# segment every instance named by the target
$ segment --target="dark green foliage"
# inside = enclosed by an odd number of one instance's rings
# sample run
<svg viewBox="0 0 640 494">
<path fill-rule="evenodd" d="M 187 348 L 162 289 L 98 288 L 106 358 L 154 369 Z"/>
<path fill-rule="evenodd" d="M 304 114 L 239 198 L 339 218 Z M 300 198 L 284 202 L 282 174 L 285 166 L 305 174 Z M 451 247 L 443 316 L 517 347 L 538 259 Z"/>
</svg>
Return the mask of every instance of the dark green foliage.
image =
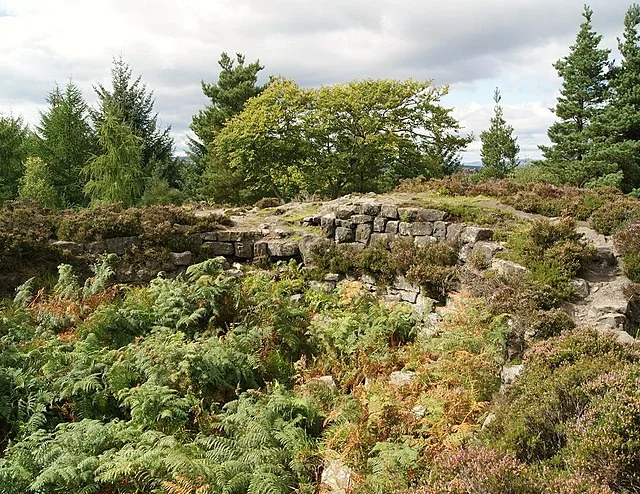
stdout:
<svg viewBox="0 0 640 494">
<path fill-rule="evenodd" d="M 223 52 L 218 62 L 221 69 L 217 83 L 211 83 L 201 82 L 202 90 L 205 96 L 211 100 L 205 108 L 194 115 L 190 127 L 197 139 L 189 139 L 190 157 L 195 166 L 191 178 L 192 182 L 199 179 L 207 160 L 209 146 L 228 120 L 242 111 L 247 100 L 260 94 L 264 87 L 257 85 L 257 73 L 263 69 L 258 60 L 245 66 L 245 57 L 238 53 L 235 60 Z"/>
<path fill-rule="evenodd" d="M 97 150 L 97 142 L 96 137 L 88 122 L 88 108 L 78 87 L 70 82 L 62 89 L 57 85 L 47 96 L 48 109 L 41 113 L 40 123 L 37 128 L 36 153 L 50 169 L 52 184 L 64 205 L 76 205 L 85 204 L 86 200 L 83 193 L 84 182 L 80 172 L 86 163 Z"/>
<path fill-rule="evenodd" d="M 18 190 L 19 180 L 23 173 L 24 162 L 29 154 L 29 143 L 30 133 L 28 129 L 24 124 L 22 118 L 18 117 L 0 115 L 0 202 L 9 199 L 13 199 L 17 196 Z"/>
<path fill-rule="evenodd" d="M 482 143 L 481 155 L 483 167 L 480 172 L 483 177 L 503 178 L 510 172 L 517 167 L 518 163 L 517 156 L 519 149 L 517 142 L 517 138 L 513 137 L 513 127 L 507 124 L 503 116 L 503 111 L 500 105 L 501 96 L 497 87 L 494 93 L 494 114 L 491 120 L 489 129 L 482 132 L 480 136 Z"/>
<path fill-rule="evenodd" d="M 544 298 L 537 301 L 542 308 L 549 308 L 555 306 L 563 300 L 570 298 L 573 292 L 569 283 L 572 277 L 576 276 L 585 266 L 595 258 L 595 249 L 582 240 L 582 235 L 576 232 L 574 220 L 565 218 L 553 223 L 545 220 L 536 222 L 530 227 L 520 232 L 512 234 L 508 241 L 511 253 L 515 260 L 529 268 L 527 280 L 541 288 L 538 293 Z"/>
<path fill-rule="evenodd" d="M 128 207 L 140 200 L 144 187 L 144 175 L 142 159 L 143 140 L 135 134 L 133 128 L 124 119 L 120 109 L 116 105 L 105 108 L 97 132 L 101 153 L 88 161 L 83 169 L 83 173 L 87 179 L 84 189 L 86 195 L 94 204 L 102 202 L 111 203 L 121 203 Z"/>
<path fill-rule="evenodd" d="M 608 58 L 610 50 L 599 48 L 602 37 L 593 31 L 591 19 L 594 12 L 586 5 L 582 14 L 584 19 L 574 45 L 570 46 L 570 54 L 553 64 L 564 82 L 554 111 L 559 120 L 547 130 L 552 146 L 540 146 L 546 160 L 546 165 L 565 182 L 581 186 L 590 179 L 615 171 L 592 163 L 585 159 L 593 144 L 591 124 L 600 114 L 608 96 L 607 78 L 610 65 Z"/>
<path fill-rule="evenodd" d="M 624 20 L 624 30 L 622 39 L 618 39 L 618 47 L 622 57 L 620 65 L 615 67 L 610 84 L 611 95 L 608 104 L 594 122 L 592 131 L 594 145 L 588 158 L 593 167 L 598 167 L 601 175 L 608 171 L 620 173 L 620 188 L 627 193 L 640 185 L 640 34 L 638 30 L 640 23 L 640 5 L 632 4 L 627 10 Z"/>
</svg>

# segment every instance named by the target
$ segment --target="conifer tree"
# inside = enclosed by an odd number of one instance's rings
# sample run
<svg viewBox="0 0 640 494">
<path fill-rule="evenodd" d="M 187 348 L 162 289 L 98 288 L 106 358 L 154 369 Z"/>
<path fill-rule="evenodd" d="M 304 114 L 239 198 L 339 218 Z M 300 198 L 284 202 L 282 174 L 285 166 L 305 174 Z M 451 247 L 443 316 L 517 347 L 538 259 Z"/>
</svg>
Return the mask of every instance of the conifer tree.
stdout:
<svg viewBox="0 0 640 494">
<path fill-rule="evenodd" d="M 28 157 L 25 163 L 25 172 L 20 181 L 19 192 L 20 197 L 33 200 L 37 202 L 41 205 L 48 208 L 56 208 L 60 206 L 60 200 L 57 190 L 53 183 L 53 175 L 49 166 L 39 157 Z"/>
<path fill-rule="evenodd" d="M 88 180 L 85 186 L 85 192 L 92 202 L 121 202 L 125 206 L 131 206 L 139 199 L 144 189 L 145 178 L 142 167 L 144 141 L 134 133 L 133 129 L 125 122 L 119 111 L 119 107 L 107 108 L 98 132 L 98 138 L 103 154 L 96 156 L 88 162 L 84 169 L 84 173 Z"/>
<path fill-rule="evenodd" d="M 113 60 L 111 90 L 100 84 L 94 87 L 99 101 L 99 109 L 90 112 L 96 129 L 100 128 L 112 107 L 117 107 L 122 123 L 129 127 L 134 134 L 142 140 L 142 158 L 141 165 L 143 174 L 147 177 L 153 176 L 160 179 L 165 179 L 173 186 L 177 181 L 177 164 L 172 155 L 173 151 L 173 140 L 170 134 L 170 127 L 163 129 L 159 128 L 158 116 L 153 109 L 155 101 L 152 92 L 148 92 L 146 85 L 141 82 L 141 76 L 133 79 L 131 67 L 121 58 Z"/>
<path fill-rule="evenodd" d="M 495 103 L 494 114 L 490 121 L 490 126 L 488 130 L 482 132 L 480 136 L 482 144 L 481 154 L 481 158 L 483 166 L 481 173 L 487 177 L 503 178 L 511 171 L 517 167 L 518 161 L 517 156 L 519 152 L 519 147 L 517 143 L 517 137 L 513 137 L 513 127 L 506 122 L 503 115 L 503 110 L 500 104 L 501 96 L 499 89 L 496 87 L 493 98 Z"/>
<path fill-rule="evenodd" d="M 63 90 L 57 86 L 46 96 L 49 107 L 46 111 L 41 113 L 40 125 L 36 128 L 37 138 L 36 151 L 50 170 L 52 183 L 61 199 L 66 204 L 82 204 L 84 200 L 83 189 L 84 184 L 80 172 L 88 160 L 96 151 L 96 139 L 88 121 L 88 107 L 78 87 L 69 82 Z"/>
<path fill-rule="evenodd" d="M 18 117 L 6 116 L 0 115 L 0 202 L 9 199 L 15 198 L 18 192 L 19 181 L 24 169 L 24 162 L 28 154 L 30 131 L 24 124 L 22 118 Z"/>
<path fill-rule="evenodd" d="M 623 39 L 618 39 L 618 47 L 622 57 L 620 66 L 616 67 L 611 82 L 611 98 L 610 103 L 594 124 L 594 138 L 595 144 L 588 158 L 594 165 L 602 171 L 602 175 L 622 172 L 621 188 L 626 191 L 640 187 L 640 34 L 638 30 L 640 23 L 640 5 L 632 4 L 625 14 Z"/>
<path fill-rule="evenodd" d="M 552 146 L 540 146 L 548 166 L 564 181 L 580 185 L 596 175 L 597 171 L 590 168 L 584 160 L 593 143 L 589 133 L 591 124 L 600 113 L 607 99 L 608 86 L 607 81 L 610 64 L 608 60 L 610 50 L 599 48 L 602 37 L 593 30 L 591 22 L 593 11 L 585 5 L 583 13 L 584 20 L 580 27 L 575 43 L 571 46 L 569 55 L 556 62 L 554 66 L 563 81 L 562 86 L 554 112 L 559 119 L 547 131 Z"/>
</svg>

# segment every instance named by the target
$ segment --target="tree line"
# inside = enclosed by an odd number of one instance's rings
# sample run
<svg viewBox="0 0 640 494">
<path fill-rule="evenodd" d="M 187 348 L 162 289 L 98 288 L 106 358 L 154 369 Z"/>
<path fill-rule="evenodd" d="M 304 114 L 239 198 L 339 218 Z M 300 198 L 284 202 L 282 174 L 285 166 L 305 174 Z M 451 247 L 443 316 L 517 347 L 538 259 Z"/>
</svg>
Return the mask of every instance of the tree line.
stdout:
<svg viewBox="0 0 640 494">
<path fill-rule="evenodd" d="M 258 60 L 248 64 L 241 53 L 233 57 L 222 53 L 217 83 L 202 82 L 202 91 L 210 102 L 192 118 L 187 158 L 175 156 L 170 129 L 159 126 L 153 94 L 122 58 L 113 60 L 111 87 L 96 84 L 97 107 L 89 108 L 77 86 L 71 82 L 50 92 L 38 125 L 30 130 L 20 117 L 0 116 L 0 201 L 20 196 L 34 199 L 50 207 L 80 206 L 98 202 L 120 202 L 126 205 L 176 202 L 205 198 L 227 203 L 250 203 L 267 196 L 285 201 L 300 195 L 334 197 L 350 192 L 387 191 L 407 177 L 440 177 L 460 170 L 461 154 L 474 135 L 462 135 L 459 123 L 440 102 L 449 90 L 430 81 L 369 79 L 307 89 L 286 78 L 270 76 L 265 84 L 258 84 L 258 75 L 264 68 Z M 479 179 L 520 173 L 532 180 L 586 186 L 614 186 L 628 193 L 640 187 L 640 6 L 632 4 L 626 12 L 622 37 L 618 41 L 621 62 L 610 61 L 611 51 L 600 47 L 602 37 L 592 29 L 593 10 L 584 6 L 584 20 L 568 55 L 554 64 L 563 83 L 554 112 L 558 120 L 547 130 L 551 145 L 540 147 L 544 157 L 525 170 L 519 169 L 519 148 L 513 127 L 505 120 L 498 87 L 494 94 L 494 114 L 487 129 L 480 134 L 482 167 Z"/>
</svg>

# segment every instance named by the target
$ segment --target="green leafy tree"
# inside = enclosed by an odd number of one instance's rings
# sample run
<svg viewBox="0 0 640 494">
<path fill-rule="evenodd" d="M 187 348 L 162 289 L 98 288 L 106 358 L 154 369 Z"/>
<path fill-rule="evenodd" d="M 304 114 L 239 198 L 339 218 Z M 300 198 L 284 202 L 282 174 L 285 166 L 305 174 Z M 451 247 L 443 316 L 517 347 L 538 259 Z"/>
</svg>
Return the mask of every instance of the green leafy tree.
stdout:
<svg viewBox="0 0 640 494">
<path fill-rule="evenodd" d="M 19 192 L 20 197 L 33 200 L 45 207 L 52 208 L 56 208 L 60 206 L 60 198 L 54 185 L 53 180 L 53 175 L 49 166 L 40 157 L 28 157 L 25 163 L 25 172 L 20 181 Z"/>
<path fill-rule="evenodd" d="M 24 167 L 24 163 L 29 153 L 29 143 L 30 133 L 20 117 L 4 116 L 0 115 L 0 201 L 11 199 L 17 196 L 19 181 L 23 173 Z"/>
<path fill-rule="evenodd" d="M 519 151 L 519 147 L 517 143 L 517 138 L 513 136 L 513 127 L 507 124 L 506 120 L 504 119 L 502 106 L 500 105 L 501 97 L 500 91 L 496 87 L 493 99 L 495 103 L 494 114 L 490 121 L 490 126 L 488 130 L 482 132 L 480 136 L 482 144 L 481 157 L 483 166 L 481 174 L 488 177 L 504 178 L 511 171 L 517 167 L 518 163 L 517 155 Z"/>
<path fill-rule="evenodd" d="M 333 197 L 351 191 L 379 191 L 387 185 L 395 185 L 400 178 L 434 174 L 434 168 L 446 168 L 468 141 L 455 133 L 460 128 L 448 109 L 438 104 L 449 88 L 432 86 L 430 82 L 367 79 L 323 87 L 315 92 L 313 110 L 308 116 L 307 137 L 313 146 L 311 178 L 320 178 L 322 182 L 314 187 Z"/>
<path fill-rule="evenodd" d="M 96 151 L 96 139 L 88 120 L 88 107 L 79 88 L 69 81 L 63 91 L 57 86 L 47 96 L 48 109 L 41 113 L 40 125 L 36 129 L 37 136 L 36 151 L 51 171 L 51 181 L 63 202 L 67 204 L 82 204 L 85 199 L 83 192 L 84 184 L 82 180 L 81 170 L 88 160 Z"/>
<path fill-rule="evenodd" d="M 178 165 L 172 156 L 173 148 L 173 140 L 170 134 L 170 127 L 163 129 L 159 127 L 157 114 L 153 111 L 154 101 L 153 92 L 148 92 L 146 85 L 141 82 L 141 76 L 133 79 L 131 67 L 121 58 L 113 60 L 111 90 L 100 84 L 94 87 L 98 97 L 99 108 L 90 112 L 96 129 L 100 129 L 107 116 L 108 112 L 114 107 L 118 108 L 118 112 L 121 123 L 125 124 L 130 128 L 134 135 L 141 139 L 142 144 L 141 165 L 142 173 L 147 177 L 154 177 L 167 180 L 172 187 L 178 180 Z"/>
<path fill-rule="evenodd" d="M 123 119 L 117 107 L 108 110 L 98 130 L 98 140 L 103 153 L 91 159 L 83 169 L 88 180 L 85 186 L 85 192 L 92 201 L 121 202 L 126 206 L 134 204 L 140 197 L 144 189 L 143 156 L 143 150 L 144 142 Z"/>
<path fill-rule="evenodd" d="M 616 67 L 611 82 L 611 101 L 594 124 L 594 145 L 588 158 L 594 168 L 601 170 L 601 175 L 615 177 L 616 172 L 622 172 L 621 188 L 627 192 L 640 186 L 640 36 L 638 29 L 640 22 L 640 5 L 632 4 L 625 14 L 623 39 L 618 39 L 618 47 L 622 57 L 621 65 Z"/>
<path fill-rule="evenodd" d="M 547 131 L 552 146 L 540 146 L 548 166 L 554 170 L 563 181 L 579 185 L 599 174 L 601 170 L 593 169 L 585 159 L 593 143 L 590 133 L 590 127 L 595 118 L 601 113 L 608 96 L 608 86 L 607 82 L 610 65 L 608 59 L 610 50 L 599 48 L 602 37 L 593 30 L 591 22 L 593 11 L 585 5 L 583 13 L 584 20 L 580 27 L 575 43 L 571 46 L 569 55 L 556 62 L 554 66 L 563 81 L 562 86 L 554 112 L 559 119 Z"/>
<path fill-rule="evenodd" d="M 234 202 L 249 202 L 267 195 L 275 196 L 282 200 L 290 197 L 305 186 L 302 182 L 301 169 L 307 155 L 301 117 L 307 109 L 309 94 L 292 81 L 284 79 L 274 79 L 261 95 L 248 101 L 243 111 L 229 121 L 216 137 L 212 147 L 213 153 L 204 178 L 211 195 L 218 200 L 230 200 Z"/>
</svg>

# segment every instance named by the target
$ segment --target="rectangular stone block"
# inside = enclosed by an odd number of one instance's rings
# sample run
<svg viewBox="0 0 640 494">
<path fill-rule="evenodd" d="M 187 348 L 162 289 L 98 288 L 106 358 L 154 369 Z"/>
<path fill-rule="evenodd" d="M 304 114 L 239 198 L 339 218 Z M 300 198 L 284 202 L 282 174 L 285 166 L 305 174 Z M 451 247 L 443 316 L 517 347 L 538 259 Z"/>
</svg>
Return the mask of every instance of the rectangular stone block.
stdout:
<svg viewBox="0 0 640 494">
<path fill-rule="evenodd" d="M 411 224 L 411 234 L 415 236 L 422 236 L 431 235 L 432 231 L 432 224 L 427 222 L 415 222 Z"/>
<path fill-rule="evenodd" d="M 235 242 L 234 244 L 235 252 L 235 256 L 239 258 L 244 258 L 248 259 L 253 258 L 253 249 L 254 243 L 245 241 L 243 242 Z"/>
<path fill-rule="evenodd" d="M 210 242 L 206 242 L 203 244 L 209 251 L 211 255 L 216 256 L 229 256 L 234 255 L 235 252 L 233 243 L 227 242 L 212 241 Z"/>
<path fill-rule="evenodd" d="M 446 238 L 447 230 L 447 223 L 443 221 L 437 221 L 433 223 L 433 236 L 437 237 L 439 239 L 444 239 Z"/>
<path fill-rule="evenodd" d="M 398 233 L 399 225 L 400 221 L 388 221 L 385 228 L 385 232 L 391 234 L 396 234 Z"/>
<path fill-rule="evenodd" d="M 373 220 L 373 216 L 361 214 L 357 214 L 350 217 L 350 221 L 354 224 L 356 224 L 371 223 Z"/>
<path fill-rule="evenodd" d="M 365 223 L 361 224 L 358 224 L 356 228 L 355 234 L 355 238 L 356 242 L 359 242 L 364 244 L 368 244 L 372 231 L 372 227 L 371 223 Z"/>
<path fill-rule="evenodd" d="M 373 222 L 373 231 L 376 232 L 384 232 L 386 227 L 387 219 L 384 217 L 376 217 Z"/>
<path fill-rule="evenodd" d="M 408 222 L 401 221 L 399 224 L 398 229 L 398 233 L 403 236 L 408 236 L 412 235 L 412 224 Z"/>
<path fill-rule="evenodd" d="M 377 216 L 381 210 L 381 206 L 379 203 L 371 202 L 365 202 L 358 205 L 358 210 L 359 214 L 373 216 Z"/>
<path fill-rule="evenodd" d="M 372 245 L 377 243 L 381 243 L 388 248 L 390 244 L 394 237 L 394 234 L 386 233 L 372 233 L 370 239 L 370 244 Z"/>
<path fill-rule="evenodd" d="M 335 241 L 338 243 L 344 243 L 353 242 L 355 237 L 354 238 L 354 233 L 351 228 L 348 228 L 341 226 L 335 228 Z"/>
<path fill-rule="evenodd" d="M 382 205 L 379 213 L 381 217 L 384 217 L 389 219 L 396 220 L 399 218 L 398 212 L 398 208 L 396 206 L 390 205 Z"/>
</svg>

